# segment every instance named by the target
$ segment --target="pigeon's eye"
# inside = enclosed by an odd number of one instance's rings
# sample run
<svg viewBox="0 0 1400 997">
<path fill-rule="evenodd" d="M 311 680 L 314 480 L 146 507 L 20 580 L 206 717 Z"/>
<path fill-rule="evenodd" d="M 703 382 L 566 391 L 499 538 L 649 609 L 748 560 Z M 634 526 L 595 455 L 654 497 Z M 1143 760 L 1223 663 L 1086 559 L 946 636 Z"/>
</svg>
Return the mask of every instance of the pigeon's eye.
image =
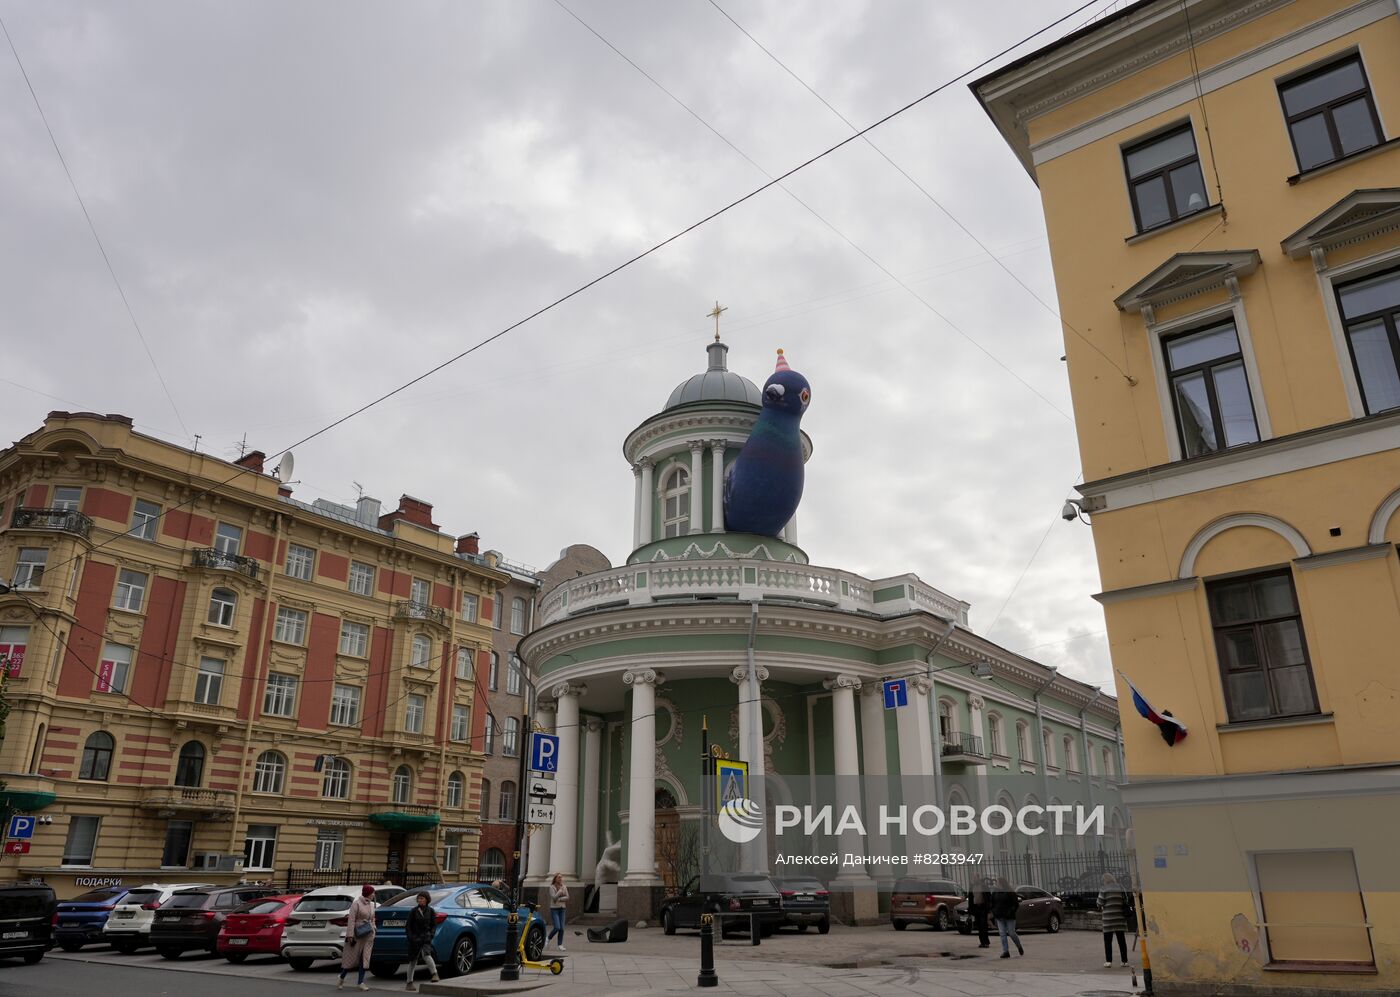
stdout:
<svg viewBox="0 0 1400 997">
<path fill-rule="evenodd" d="M 800 393 L 800 400 L 805 405 L 809 403 L 810 399 L 810 389 L 804 388 Z"/>
</svg>

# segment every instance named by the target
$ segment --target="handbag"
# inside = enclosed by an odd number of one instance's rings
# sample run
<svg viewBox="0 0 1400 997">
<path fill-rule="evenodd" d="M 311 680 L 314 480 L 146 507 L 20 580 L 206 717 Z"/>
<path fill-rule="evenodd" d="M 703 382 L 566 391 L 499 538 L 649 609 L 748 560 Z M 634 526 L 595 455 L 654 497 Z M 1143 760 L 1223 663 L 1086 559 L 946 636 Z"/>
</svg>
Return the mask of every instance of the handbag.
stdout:
<svg viewBox="0 0 1400 997">
<path fill-rule="evenodd" d="M 366 937 L 372 933 L 374 929 L 373 923 L 369 921 L 361 921 L 356 926 L 354 932 L 355 939 L 361 939 Z"/>
</svg>

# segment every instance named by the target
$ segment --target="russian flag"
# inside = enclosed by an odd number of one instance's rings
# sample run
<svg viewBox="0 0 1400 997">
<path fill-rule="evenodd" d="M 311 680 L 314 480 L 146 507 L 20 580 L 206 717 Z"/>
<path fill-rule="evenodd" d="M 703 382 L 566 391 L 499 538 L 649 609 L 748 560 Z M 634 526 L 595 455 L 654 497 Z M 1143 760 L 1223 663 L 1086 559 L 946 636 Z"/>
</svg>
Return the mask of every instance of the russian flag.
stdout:
<svg viewBox="0 0 1400 997">
<path fill-rule="evenodd" d="M 1188 731 L 1184 724 L 1177 720 L 1168 712 L 1158 713 L 1125 675 L 1119 670 L 1120 675 L 1127 684 L 1131 692 L 1133 703 L 1139 714 L 1157 726 L 1161 735 L 1168 746 L 1174 746 L 1186 738 Z"/>
</svg>

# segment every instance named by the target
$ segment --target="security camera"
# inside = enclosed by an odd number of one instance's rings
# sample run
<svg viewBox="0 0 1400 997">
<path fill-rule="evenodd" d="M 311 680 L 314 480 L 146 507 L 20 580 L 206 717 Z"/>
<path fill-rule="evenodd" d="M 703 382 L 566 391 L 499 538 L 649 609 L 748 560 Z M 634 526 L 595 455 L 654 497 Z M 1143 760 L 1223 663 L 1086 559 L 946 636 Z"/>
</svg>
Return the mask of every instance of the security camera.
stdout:
<svg viewBox="0 0 1400 997">
<path fill-rule="evenodd" d="M 1079 518 L 1080 514 L 1080 510 L 1078 505 L 1074 500 L 1070 499 L 1065 501 L 1061 511 L 1061 517 L 1066 521 L 1073 521 Z"/>
</svg>

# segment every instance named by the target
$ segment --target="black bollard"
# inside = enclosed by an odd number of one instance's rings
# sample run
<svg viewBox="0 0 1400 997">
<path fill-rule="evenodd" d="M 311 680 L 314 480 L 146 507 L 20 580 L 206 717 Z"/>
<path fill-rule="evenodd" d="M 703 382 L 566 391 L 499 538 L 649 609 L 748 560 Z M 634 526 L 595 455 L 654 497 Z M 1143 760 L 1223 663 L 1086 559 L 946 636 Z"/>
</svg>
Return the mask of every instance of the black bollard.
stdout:
<svg viewBox="0 0 1400 997">
<path fill-rule="evenodd" d="M 704 988 L 717 987 L 719 980 L 714 967 L 714 915 L 710 913 L 702 913 L 701 918 L 700 938 L 701 942 L 700 968 L 697 980 L 697 987 Z"/>
<path fill-rule="evenodd" d="M 520 977 L 520 967 L 518 959 L 519 925 L 518 907 L 514 903 L 508 917 L 505 958 L 500 973 L 500 980 L 505 982 L 518 981 Z"/>
</svg>

